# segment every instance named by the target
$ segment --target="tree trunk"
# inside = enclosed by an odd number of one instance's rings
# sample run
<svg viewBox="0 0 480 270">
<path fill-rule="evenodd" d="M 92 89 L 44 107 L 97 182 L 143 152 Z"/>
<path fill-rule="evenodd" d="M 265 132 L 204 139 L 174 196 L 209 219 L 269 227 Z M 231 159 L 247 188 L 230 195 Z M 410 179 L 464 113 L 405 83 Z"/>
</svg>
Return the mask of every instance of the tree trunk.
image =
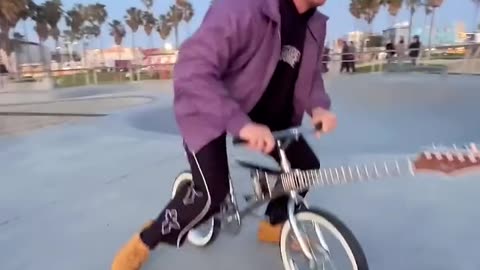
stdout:
<svg viewBox="0 0 480 270">
<path fill-rule="evenodd" d="M 83 52 L 84 62 L 85 78 L 86 84 L 88 85 L 90 84 L 89 67 L 88 69 L 87 64 L 86 51 L 87 41 L 83 40 Z"/>
<path fill-rule="evenodd" d="M 49 64 L 48 64 L 45 56 L 45 52 L 44 43 L 40 37 L 39 38 L 40 58 L 42 62 L 42 66 L 43 68 L 42 73 L 46 73 L 48 79 L 50 76 L 50 68 Z"/>
<path fill-rule="evenodd" d="M 27 25 L 25 20 L 24 19 L 23 24 L 25 39 L 27 41 L 29 41 L 29 38 Z M 28 63 L 31 63 L 32 61 L 31 53 L 30 49 L 27 48 L 27 57 Z"/>
<path fill-rule="evenodd" d="M 55 49 L 57 53 L 57 55 L 59 58 L 60 63 L 59 64 L 58 66 L 60 69 L 63 68 L 63 55 L 61 51 L 61 48 L 59 46 L 59 41 L 57 37 L 55 40 Z"/>
<path fill-rule="evenodd" d="M 424 40 L 427 38 L 426 31 L 428 27 L 428 16 L 430 15 L 426 14 L 425 15 L 424 24 L 422 34 L 422 38 L 423 36 Z"/>
<path fill-rule="evenodd" d="M 179 39 L 178 34 L 178 22 L 174 27 L 175 43 L 175 47 L 177 50 L 179 46 L 178 39 Z"/>
<path fill-rule="evenodd" d="M 99 35 L 98 37 L 99 41 L 101 56 L 102 65 L 100 66 L 105 67 L 106 65 L 105 60 L 106 62 L 104 50 L 103 46 L 102 35 Z"/>
<path fill-rule="evenodd" d="M 413 20 L 414 10 L 415 9 L 411 8 L 410 11 L 409 25 L 408 32 L 407 43 L 405 44 L 409 45 L 411 41 L 411 36 Z"/>
<path fill-rule="evenodd" d="M 430 59 L 432 46 L 432 39 L 433 29 L 435 17 L 436 8 L 434 8 L 432 9 L 431 18 L 430 27 L 429 31 L 429 35 L 428 48 L 429 48 L 428 53 L 428 59 Z"/>
<path fill-rule="evenodd" d="M 132 31 L 132 60 L 130 66 L 130 81 L 134 81 L 134 80 L 133 76 L 134 72 L 133 68 L 134 69 L 136 65 L 136 60 L 137 60 L 136 56 L 135 41 L 135 32 Z"/>
<path fill-rule="evenodd" d="M 474 23 L 474 27 L 473 32 L 475 32 L 480 31 L 480 22 L 478 20 L 480 9 L 480 2 L 476 2 L 475 7 Z"/>
<path fill-rule="evenodd" d="M 149 47 L 152 48 L 153 48 L 154 44 L 153 40 L 153 36 L 152 33 L 150 33 L 149 38 Z"/>
</svg>

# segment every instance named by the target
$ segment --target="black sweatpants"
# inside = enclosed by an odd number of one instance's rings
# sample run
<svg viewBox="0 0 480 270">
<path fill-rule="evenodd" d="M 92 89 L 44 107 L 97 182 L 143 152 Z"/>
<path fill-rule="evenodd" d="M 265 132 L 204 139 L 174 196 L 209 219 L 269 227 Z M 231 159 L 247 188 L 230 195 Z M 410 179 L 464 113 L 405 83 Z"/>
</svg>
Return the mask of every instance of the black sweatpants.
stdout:
<svg viewBox="0 0 480 270">
<path fill-rule="evenodd" d="M 140 236 L 144 243 L 152 249 L 160 243 L 181 246 L 190 230 L 218 212 L 229 191 L 229 172 L 226 143 L 226 135 L 225 134 L 210 142 L 195 154 L 190 152 L 186 149 L 194 183 L 194 189 L 186 187 L 178 192 L 159 215 L 152 225 L 142 231 Z M 311 169 L 318 169 L 320 164 L 313 151 L 304 139 L 299 140 L 292 143 L 286 150 L 286 154 L 293 168 L 304 170 Z M 277 224 L 287 220 L 287 205 L 289 197 L 288 195 L 270 201 L 265 212 L 272 224 Z M 278 155 L 275 151 L 271 156 L 278 162 Z M 307 192 L 304 192 L 301 196 L 305 196 Z"/>
</svg>

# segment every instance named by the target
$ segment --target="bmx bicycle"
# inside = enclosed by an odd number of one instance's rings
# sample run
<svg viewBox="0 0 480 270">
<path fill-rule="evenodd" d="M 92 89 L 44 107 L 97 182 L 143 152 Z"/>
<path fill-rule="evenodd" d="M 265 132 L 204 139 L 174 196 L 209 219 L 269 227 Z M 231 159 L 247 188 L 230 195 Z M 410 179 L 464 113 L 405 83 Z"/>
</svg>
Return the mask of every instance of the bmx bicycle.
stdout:
<svg viewBox="0 0 480 270">
<path fill-rule="evenodd" d="M 300 138 L 302 132 L 300 126 L 272 133 L 276 142 L 275 150 L 279 153 L 281 170 L 274 170 L 243 161 L 237 161 L 240 166 L 250 170 L 254 193 L 244 197 L 248 204 L 244 209 L 239 209 L 231 177 L 229 181 L 230 190 L 218 214 L 217 214 L 188 232 L 187 239 L 193 246 L 205 247 L 214 241 L 222 229 L 236 236 L 240 231 L 243 218 L 272 199 L 289 194 L 288 211 L 288 221 L 284 223 L 281 231 L 280 246 L 281 259 L 286 270 L 300 270 L 298 261 L 293 259 L 292 252 L 302 254 L 302 260 L 309 266 L 305 269 L 336 269 L 330 257 L 330 251 L 321 231 L 329 231 L 340 243 L 348 257 L 352 270 L 369 270 L 363 250 L 351 231 L 337 218 L 332 214 L 326 211 L 309 207 L 305 199 L 298 193 L 304 190 L 320 176 L 318 172 L 294 170 L 291 168 L 285 152 L 290 143 Z M 173 185 L 172 198 L 185 185 L 193 185 L 192 174 L 188 170 L 178 175 Z M 307 235 L 306 226 L 311 226 L 312 233 Z M 234 139 L 234 145 L 242 144 L 242 140 Z M 325 267 L 331 264 L 331 268 Z M 316 128 L 320 130 L 321 126 Z"/>
<path fill-rule="evenodd" d="M 455 147 L 439 147 L 434 146 L 432 151 L 423 151 L 414 158 L 403 158 L 399 160 L 386 161 L 379 164 L 349 166 L 336 168 L 325 168 L 313 170 L 296 170 L 291 168 L 285 152 L 290 143 L 299 139 L 302 132 L 300 126 L 273 133 L 280 159 L 280 170 L 274 170 L 243 161 L 237 161 L 242 167 L 250 170 L 253 189 L 253 194 L 245 196 L 248 205 L 243 209 L 239 209 L 231 179 L 229 179 L 230 190 L 218 214 L 188 232 L 187 239 L 191 244 L 200 247 L 207 246 L 215 240 L 222 229 L 236 236 L 240 231 L 243 218 L 254 213 L 252 212 L 272 199 L 288 194 L 290 198 L 288 204 L 288 219 L 282 227 L 280 241 L 280 251 L 283 264 L 285 270 L 321 269 L 336 269 L 332 260 L 329 248 L 322 233 L 329 232 L 339 241 L 342 248 L 346 253 L 350 264 L 348 268 L 340 269 L 368 270 L 368 265 L 364 252 L 352 232 L 334 215 L 324 210 L 309 207 L 305 199 L 299 193 L 315 185 L 323 186 L 328 185 L 335 185 L 381 179 L 387 177 L 414 176 L 418 173 L 438 173 L 448 176 L 454 176 L 462 173 L 480 170 L 480 151 L 476 144 L 466 145 L 464 150 Z M 176 177 L 173 187 L 172 198 L 185 185 L 193 185 L 192 174 L 186 171 Z M 306 261 L 306 267 L 299 267 L 299 261 L 291 256 L 298 251 Z M 313 231 L 310 235 L 306 231 L 306 225 L 313 227 Z M 234 144 L 242 144 L 242 141 L 234 139 Z M 322 130 L 320 125 L 316 130 Z"/>
</svg>

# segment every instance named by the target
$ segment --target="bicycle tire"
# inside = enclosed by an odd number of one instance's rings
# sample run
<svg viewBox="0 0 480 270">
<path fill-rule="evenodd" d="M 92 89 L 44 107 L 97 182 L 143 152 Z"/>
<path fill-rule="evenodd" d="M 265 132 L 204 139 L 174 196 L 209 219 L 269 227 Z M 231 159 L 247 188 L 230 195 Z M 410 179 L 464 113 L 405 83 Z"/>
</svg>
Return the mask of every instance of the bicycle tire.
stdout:
<svg viewBox="0 0 480 270">
<path fill-rule="evenodd" d="M 350 229 L 338 218 L 334 215 L 324 210 L 313 208 L 307 209 L 300 209 L 296 211 L 295 216 L 299 221 L 312 221 L 320 225 L 324 228 L 326 228 L 335 235 L 336 239 L 339 240 L 343 248 L 348 247 L 347 254 L 353 267 L 352 270 L 367 270 L 369 269 L 366 257 L 360 244 Z M 285 270 L 293 270 L 290 266 L 289 256 L 287 254 L 287 249 L 286 240 L 291 228 L 289 222 L 287 221 L 282 228 L 280 242 L 280 251 L 283 265 Z"/>
</svg>

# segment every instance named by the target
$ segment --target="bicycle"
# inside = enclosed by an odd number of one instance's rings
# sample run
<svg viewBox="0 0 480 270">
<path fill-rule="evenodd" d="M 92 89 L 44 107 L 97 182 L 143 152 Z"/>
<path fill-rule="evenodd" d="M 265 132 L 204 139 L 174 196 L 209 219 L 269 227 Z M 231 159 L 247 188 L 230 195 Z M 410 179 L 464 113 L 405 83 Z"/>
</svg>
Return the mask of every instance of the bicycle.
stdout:
<svg viewBox="0 0 480 270">
<path fill-rule="evenodd" d="M 302 171 L 292 169 L 284 151 L 292 141 L 299 139 L 302 134 L 300 126 L 273 133 L 280 158 L 280 170 L 274 170 L 251 163 L 240 161 L 236 161 L 241 167 L 250 170 L 254 194 L 246 195 L 245 199 L 249 204 L 243 209 L 239 209 L 231 177 L 229 180 L 230 190 L 219 213 L 190 231 L 187 236 L 187 240 L 195 246 L 206 247 L 214 241 L 222 229 L 236 236 L 240 231 L 243 218 L 253 213 L 253 211 L 273 199 L 286 194 L 290 196 L 288 204 L 288 220 L 284 224 L 281 231 L 280 246 L 281 259 L 285 270 L 299 270 L 298 262 L 292 259 L 291 251 L 300 251 L 308 262 L 308 269 L 325 269 L 325 263 L 331 264 L 330 251 L 322 232 L 329 231 L 340 243 L 347 255 L 351 265 L 352 270 L 369 270 L 366 257 L 360 244 L 349 228 L 338 218 L 333 214 L 321 209 L 309 207 L 305 199 L 299 193 L 315 185 L 334 185 L 395 176 L 409 175 L 424 171 L 430 172 L 435 171 L 450 174 L 458 170 L 480 165 L 473 155 L 480 160 L 480 154 L 475 147 L 466 152 L 460 152 L 457 148 L 452 154 L 452 150 L 431 152 L 423 152 L 416 160 L 404 159 L 405 164 L 400 161 L 385 162 L 380 166 L 375 163 L 369 166 L 353 166 Z M 184 171 L 177 176 L 173 185 L 172 198 L 185 185 L 193 185 L 192 174 L 188 171 Z M 306 236 L 302 222 L 313 223 L 314 236 Z M 465 160 L 468 156 L 470 163 L 460 163 L 456 160 Z M 234 139 L 234 145 L 242 144 L 242 140 Z M 313 245 L 313 238 L 318 240 L 317 244 Z M 403 164 L 407 169 L 402 170 Z"/>
</svg>

